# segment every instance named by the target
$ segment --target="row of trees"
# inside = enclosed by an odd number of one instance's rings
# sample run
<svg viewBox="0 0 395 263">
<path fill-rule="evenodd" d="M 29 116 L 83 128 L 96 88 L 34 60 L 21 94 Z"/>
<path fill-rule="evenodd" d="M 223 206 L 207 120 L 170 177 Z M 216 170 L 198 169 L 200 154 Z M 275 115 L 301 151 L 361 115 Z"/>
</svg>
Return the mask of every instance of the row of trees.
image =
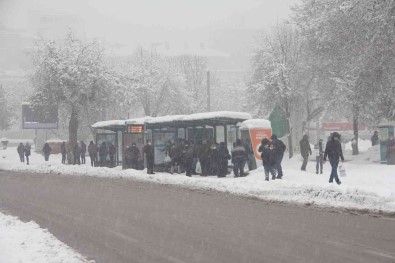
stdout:
<svg viewBox="0 0 395 263">
<path fill-rule="evenodd" d="M 266 116 L 277 104 L 284 110 L 287 120 L 290 155 L 292 157 L 292 140 L 294 128 L 302 120 L 302 129 L 307 128 L 310 120 L 331 116 L 347 118 L 353 121 L 354 137 L 358 140 L 358 124 L 361 120 L 373 126 L 384 119 L 389 120 L 395 119 L 395 85 L 394 81 L 395 39 L 395 2 L 391 0 L 364 1 L 358 0 L 302 0 L 298 5 L 294 6 L 292 18 L 275 26 L 270 30 L 260 33 L 252 62 L 252 72 L 247 91 L 249 99 L 256 102 L 252 108 L 258 116 Z"/>
<path fill-rule="evenodd" d="M 39 40 L 33 54 L 33 69 L 31 80 L 34 90 L 30 98 L 31 104 L 35 112 L 45 119 L 53 110 L 59 110 L 60 122 L 68 129 L 69 141 L 74 144 L 77 140 L 77 132 L 82 130 L 80 123 L 84 121 L 84 127 L 90 127 L 94 122 L 105 119 L 104 113 L 111 112 L 113 116 L 124 116 L 131 109 L 143 109 L 143 113 L 147 116 L 156 116 L 164 114 L 183 114 L 203 111 L 205 107 L 205 101 L 207 63 L 203 58 L 192 56 L 184 56 L 173 58 L 163 57 L 153 50 L 137 49 L 132 56 L 125 58 L 111 58 L 106 55 L 101 44 L 95 41 L 84 42 L 74 37 L 70 32 L 64 39 L 55 41 Z"/>
</svg>

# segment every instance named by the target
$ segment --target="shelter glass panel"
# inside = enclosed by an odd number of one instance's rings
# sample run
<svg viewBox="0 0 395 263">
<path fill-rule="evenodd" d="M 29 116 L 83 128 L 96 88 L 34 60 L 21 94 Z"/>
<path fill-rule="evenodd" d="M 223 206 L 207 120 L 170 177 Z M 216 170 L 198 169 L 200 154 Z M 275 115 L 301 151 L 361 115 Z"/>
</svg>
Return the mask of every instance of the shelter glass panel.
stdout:
<svg viewBox="0 0 395 263">
<path fill-rule="evenodd" d="M 225 130 L 224 126 L 217 126 L 215 127 L 216 129 L 216 142 L 218 143 L 225 142 Z"/>
</svg>

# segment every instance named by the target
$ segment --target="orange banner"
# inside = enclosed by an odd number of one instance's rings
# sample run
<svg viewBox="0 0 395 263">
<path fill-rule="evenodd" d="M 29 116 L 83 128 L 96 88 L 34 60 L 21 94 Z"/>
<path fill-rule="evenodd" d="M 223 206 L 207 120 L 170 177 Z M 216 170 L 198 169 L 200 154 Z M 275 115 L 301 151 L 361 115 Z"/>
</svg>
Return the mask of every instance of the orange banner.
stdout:
<svg viewBox="0 0 395 263">
<path fill-rule="evenodd" d="M 258 151 L 260 145 L 263 138 L 268 138 L 270 141 L 272 133 L 271 129 L 250 129 L 250 136 L 254 153 L 255 157 L 257 160 L 261 160 L 261 155 Z"/>
</svg>

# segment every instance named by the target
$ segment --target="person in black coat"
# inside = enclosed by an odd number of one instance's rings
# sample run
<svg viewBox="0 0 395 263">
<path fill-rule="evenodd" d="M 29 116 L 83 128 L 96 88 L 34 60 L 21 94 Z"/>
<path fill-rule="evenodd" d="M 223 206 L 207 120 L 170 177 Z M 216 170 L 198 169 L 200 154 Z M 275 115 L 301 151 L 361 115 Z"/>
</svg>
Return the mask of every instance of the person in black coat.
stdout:
<svg viewBox="0 0 395 263">
<path fill-rule="evenodd" d="M 260 147 L 258 148 L 258 152 L 261 152 L 261 156 L 264 169 L 265 173 L 265 180 L 269 182 L 269 174 L 273 175 L 272 176 L 272 180 L 276 180 L 275 157 L 275 153 L 273 145 L 270 144 L 270 142 L 267 138 L 263 138 L 265 139 L 262 139 Z"/>
<path fill-rule="evenodd" d="M 153 170 L 154 164 L 154 149 L 152 145 L 151 146 L 151 142 L 149 139 L 146 141 L 146 145 L 143 148 L 143 153 L 145 154 L 147 163 L 147 174 L 155 174 Z"/>
<path fill-rule="evenodd" d="M 306 171 L 306 167 L 308 162 L 308 158 L 312 153 L 312 152 L 308 138 L 308 135 L 304 135 L 301 141 L 300 142 L 300 151 L 303 158 L 303 162 L 301 168 L 302 171 Z"/>
<path fill-rule="evenodd" d="M 222 142 L 219 144 L 218 151 L 218 177 L 226 177 L 228 166 L 228 160 L 232 159 L 231 158 L 231 155 L 230 155 L 228 150 L 224 142 Z"/>
<path fill-rule="evenodd" d="M 344 159 L 344 158 L 340 141 L 340 134 L 336 132 L 335 131 L 332 135 L 331 140 L 327 142 L 324 155 L 324 161 L 325 163 L 328 156 L 332 169 L 330 176 L 329 183 L 332 183 L 334 178 L 336 182 L 336 183 L 340 185 L 341 183 L 338 177 L 337 170 L 339 163 L 339 161 L 340 157 L 343 163 Z"/>
<path fill-rule="evenodd" d="M 78 142 L 77 142 L 74 147 L 73 150 L 73 165 L 77 164 L 80 165 L 81 163 L 80 157 L 81 153 L 81 149 L 78 144 Z"/>
<path fill-rule="evenodd" d="M 18 147 L 17 146 L 17 151 L 19 155 L 21 163 L 22 162 L 24 162 L 24 148 L 25 150 L 23 143 L 20 143 Z"/>
<path fill-rule="evenodd" d="M 50 152 L 52 151 L 52 150 L 48 143 L 45 143 L 43 148 L 42 151 L 44 155 L 45 161 L 48 161 L 49 159 Z"/>
<path fill-rule="evenodd" d="M 62 162 L 62 164 L 65 164 L 67 151 L 66 150 L 66 145 L 64 141 L 63 141 L 61 145 Z"/>
<path fill-rule="evenodd" d="M 182 152 L 183 160 L 183 164 L 185 168 L 186 172 L 186 176 L 190 177 L 192 176 L 193 168 L 193 161 L 194 149 L 192 145 L 187 141 L 185 143 L 184 149 Z"/>
<path fill-rule="evenodd" d="M 372 146 L 378 145 L 379 144 L 379 140 L 378 131 L 374 131 L 374 134 L 371 136 L 371 140 Z"/>
<path fill-rule="evenodd" d="M 26 158 L 27 164 L 28 166 L 29 164 L 29 157 L 31 154 L 31 146 L 27 141 L 24 147 L 24 153 Z"/>
<path fill-rule="evenodd" d="M 84 164 L 86 163 L 86 159 L 85 157 L 87 148 L 85 143 L 83 141 L 79 142 L 81 143 L 81 155 L 80 153 L 81 159 L 81 163 Z"/>
<path fill-rule="evenodd" d="M 271 142 L 271 146 L 273 146 L 273 149 L 275 157 L 275 168 L 277 171 L 277 179 L 282 179 L 283 175 L 282 167 L 281 164 L 284 154 L 286 147 L 284 143 L 280 140 L 278 139 L 276 134 L 273 134 L 271 137 L 272 141 Z"/>
</svg>

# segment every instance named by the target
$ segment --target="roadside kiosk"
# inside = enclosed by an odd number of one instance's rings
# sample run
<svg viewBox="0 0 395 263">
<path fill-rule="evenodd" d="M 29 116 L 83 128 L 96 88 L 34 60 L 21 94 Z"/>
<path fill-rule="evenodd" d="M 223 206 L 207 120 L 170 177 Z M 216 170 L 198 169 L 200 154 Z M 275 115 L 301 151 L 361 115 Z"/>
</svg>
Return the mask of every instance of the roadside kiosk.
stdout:
<svg viewBox="0 0 395 263">
<path fill-rule="evenodd" d="M 382 123 L 378 125 L 379 131 L 380 151 L 380 163 L 383 164 L 387 164 L 387 150 L 388 140 L 390 136 L 394 136 L 395 128 L 395 121 L 390 122 Z"/>
</svg>

